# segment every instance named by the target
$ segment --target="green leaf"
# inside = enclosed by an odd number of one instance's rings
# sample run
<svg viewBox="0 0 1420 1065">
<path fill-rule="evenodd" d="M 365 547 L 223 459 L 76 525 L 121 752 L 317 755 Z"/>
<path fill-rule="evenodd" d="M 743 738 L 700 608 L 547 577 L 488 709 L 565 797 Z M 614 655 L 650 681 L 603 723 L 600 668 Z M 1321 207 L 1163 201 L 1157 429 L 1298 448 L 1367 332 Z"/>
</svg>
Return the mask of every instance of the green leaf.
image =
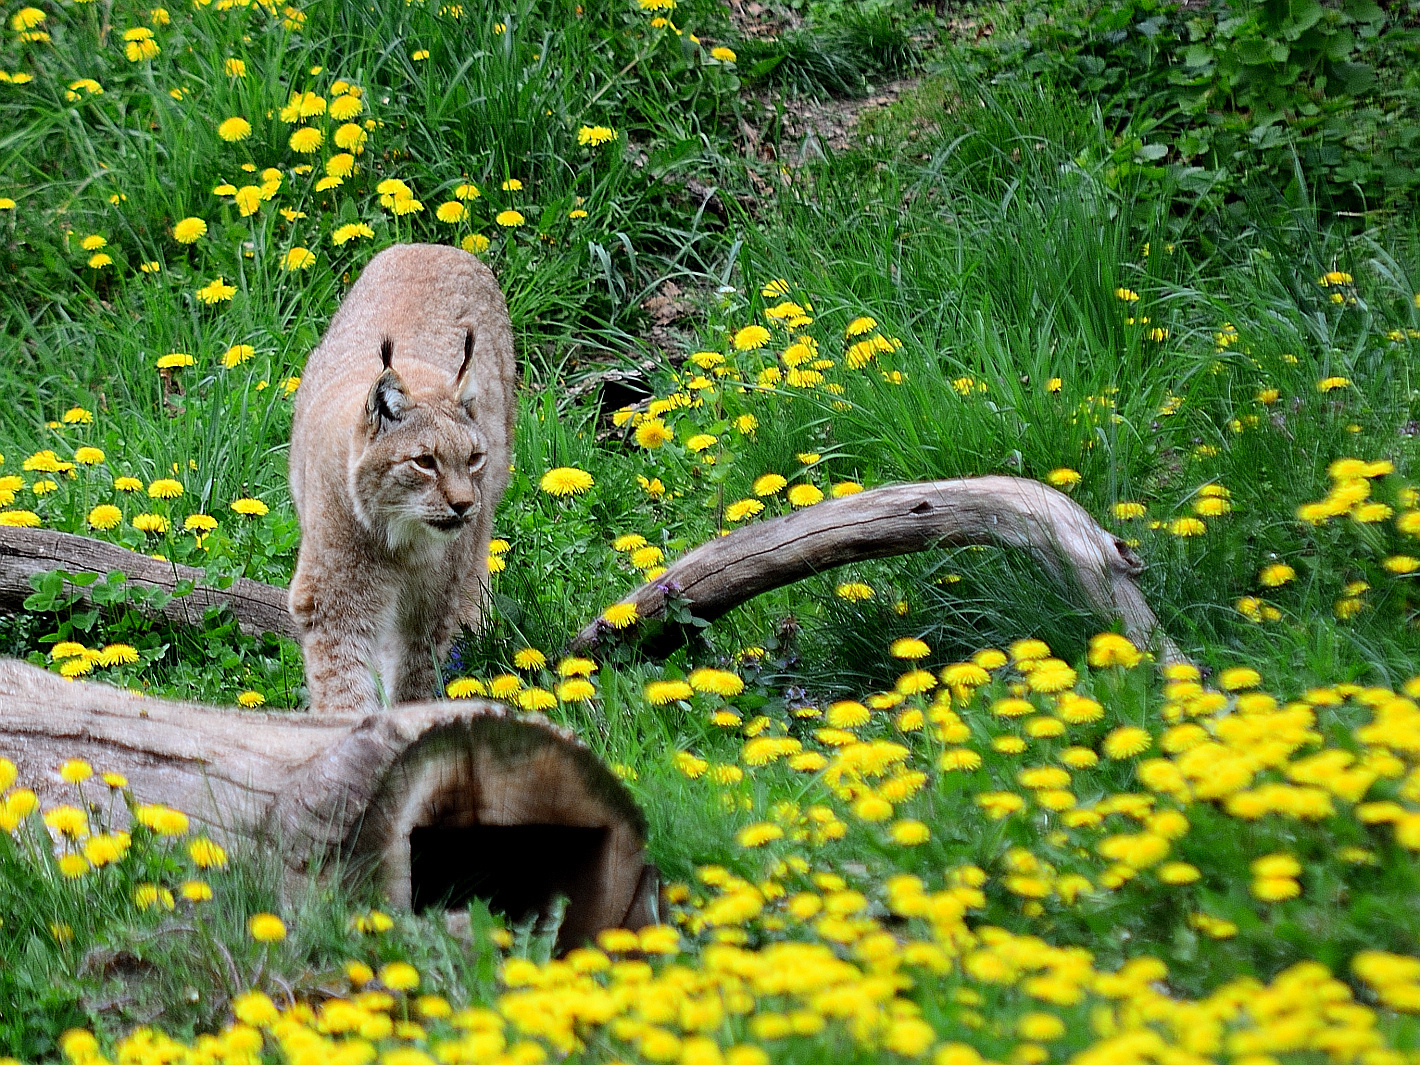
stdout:
<svg viewBox="0 0 1420 1065">
<path fill-rule="evenodd" d="M 765 58 L 754 64 L 747 73 L 749 77 L 754 78 L 762 77 L 775 69 L 784 59 L 784 55 L 779 55 Z"/>
<path fill-rule="evenodd" d="M 1272 42 L 1265 39 L 1249 39 L 1238 42 L 1234 50 L 1238 60 L 1247 65 L 1263 65 L 1272 61 Z"/>
<path fill-rule="evenodd" d="M 1361 22 L 1377 22 L 1386 19 L 1386 12 L 1373 0 L 1344 0 L 1342 7 L 1350 17 Z"/>
<path fill-rule="evenodd" d="M 1373 67 L 1366 63 L 1352 62 L 1332 63 L 1330 70 L 1331 77 L 1342 92 L 1354 96 L 1364 95 L 1376 84 L 1376 75 Z"/>
<path fill-rule="evenodd" d="M 1324 13 L 1322 5 L 1316 0 L 1293 0 L 1290 17 L 1286 25 L 1285 35 L 1289 40 L 1294 40 L 1302 33 L 1314 26 L 1322 17 Z"/>
</svg>

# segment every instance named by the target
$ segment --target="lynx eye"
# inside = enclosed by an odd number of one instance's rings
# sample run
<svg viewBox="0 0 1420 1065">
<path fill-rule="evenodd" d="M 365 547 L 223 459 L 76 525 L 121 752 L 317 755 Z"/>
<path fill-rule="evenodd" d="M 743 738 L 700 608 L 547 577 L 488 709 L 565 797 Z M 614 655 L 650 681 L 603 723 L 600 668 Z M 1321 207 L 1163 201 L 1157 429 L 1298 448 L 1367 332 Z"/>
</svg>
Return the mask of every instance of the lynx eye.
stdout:
<svg viewBox="0 0 1420 1065">
<path fill-rule="evenodd" d="M 468 466 L 470 472 L 476 472 L 484 467 L 487 460 L 487 453 L 475 452 L 470 456 Z"/>
<path fill-rule="evenodd" d="M 429 454 L 415 456 L 412 460 L 416 466 L 423 470 L 433 472 L 437 466 L 434 456 Z"/>
</svg>

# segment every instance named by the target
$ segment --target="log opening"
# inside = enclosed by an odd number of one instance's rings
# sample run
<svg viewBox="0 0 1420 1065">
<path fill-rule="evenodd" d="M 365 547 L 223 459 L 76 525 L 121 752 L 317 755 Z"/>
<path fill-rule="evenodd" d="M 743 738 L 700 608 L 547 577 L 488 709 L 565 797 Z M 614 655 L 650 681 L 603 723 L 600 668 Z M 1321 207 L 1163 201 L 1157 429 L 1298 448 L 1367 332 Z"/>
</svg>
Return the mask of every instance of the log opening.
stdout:
<svg viewBox="0 0 1420 1065">
<path fill-rule="evenodd" d="M 459 909 L 476 899 L 485 901 L 490 909 L 516 923 L 548 913 L 559 896 L 567 898 L 569 911 L 575 913 L 587 906 L 582 885 L 596 880 L 607 853 L 607 829 L 548 824 L 478 825 L 468 827 L 420 826 L 410 832 L 412 908 L 419 913 L 431 907 Z"/>
</svg>

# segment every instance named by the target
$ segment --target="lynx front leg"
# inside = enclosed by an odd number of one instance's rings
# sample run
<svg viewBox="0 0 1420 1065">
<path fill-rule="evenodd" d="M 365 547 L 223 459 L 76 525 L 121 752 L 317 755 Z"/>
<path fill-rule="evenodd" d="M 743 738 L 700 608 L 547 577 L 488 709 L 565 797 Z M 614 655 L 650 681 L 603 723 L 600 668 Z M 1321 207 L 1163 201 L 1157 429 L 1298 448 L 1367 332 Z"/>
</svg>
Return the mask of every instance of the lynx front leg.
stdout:
<svg viewBox="0 0 1420 1065">
<path fill-rule="evenodd" d="M 439 688 L 436 661 L 442 662 L 452 642 L 453 620 L 444 616 L 418 632 L 404 633 L 397 640 L 394 660 L 386 664 L 385 675 L 391 703 L 395 704 L 428 700 L 442 697 L 443 693 Z"/>
<path fill-rule="evenodd" d="M 315 581 L 299 563 L 291 585 L 289 605 L 294 619 L 302 630 L 302 648 L 310 709 L 316 713 L 373 712 L 381 708 L 375 676 L 379 668 L 377 649 L 377 621 L 371 614 L 354 608 L 347 595 L 359 591 L 358 583 L 329 580 Z"/>
<path fill-rule="evenodd" d="M 382 707 L 375 679 L 377 666 L 372 633 L 363 637 L 347 632 L 335 633 L 315 628 L 305 633 L 302 643 L 310 708 L 312 712 L 327 713 L 350 712 L 373 713 Z"/>
</svg>

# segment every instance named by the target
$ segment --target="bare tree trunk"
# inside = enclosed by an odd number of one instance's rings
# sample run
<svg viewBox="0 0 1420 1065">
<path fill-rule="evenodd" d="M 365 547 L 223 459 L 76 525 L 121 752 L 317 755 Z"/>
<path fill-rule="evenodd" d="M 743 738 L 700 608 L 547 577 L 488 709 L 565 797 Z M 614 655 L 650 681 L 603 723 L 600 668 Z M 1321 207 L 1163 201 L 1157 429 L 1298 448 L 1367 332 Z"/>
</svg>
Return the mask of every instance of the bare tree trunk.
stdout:
<svg viewBox="0 0 1420 1065">
<path fill-rule="evenodd" d="M 1087 604 L 1105 618 L 1122 620 L 1124 634 L 1142 648 L 1157 642 L 1164 661 L 1183 661 L 1182 653 L 1162 629 L 1134 580 L 1144 567 L 1128 546 L 1097 524 L 1087 511 L 1063 494 L 1032 479 L 994 476 L 889 486 L 814 505 L 779 518 L 744 527 L 702 545 L 673 563 L 663 574 L 621 600 L 634 605 L 640 618 L 664 618 L 669 600 L 679 600 L 696 617 L 710 622 L 758 594 L 851 562 L 900 555 L 940 547 L 984 544 L 1028 550 L 1061 583 L 1076 588 Z M 609 625 L 600 619 L 585 627 L 573 642 L 573 649 L 589 650 L 613 633 Z M 655 635 L 650 653 L 666 653 L 688 637 L 684 626 L 668 625 Z M 636 640 L 637 629 L 622 630 Z"/>
<path fill-rule="evenodd" d="M 570 899 L 559 942 L 567 948 L 608 927 L 640 927 L 656 920 L 657 874 L 644 856 L 645 820 L 624 786 L 572 734 L 541 719 L 481 701 L 415 704 L 366 715 L 315 715 L 244 712 L 155 699 L 99 684 L 75 683 L 18 661 L 0 659 L 0 754 L 17 763 L 21 782 L 37 791 L 45 805 L 74 801 L 73 787 L 60 781 L 57 768 L 68 758 L 83 758 L 99 771 L 122 772 L 139 802 L 166 804 L 183 811 L 218 838 L 247 838 L 276 847 L 293 874 L 338 857 L 353 876 L 371 872 L 395 905 L 457 904 L 474 896 L 489 899 L 517 918 L 546 908 L 557 893 Z"/>
</svg>

